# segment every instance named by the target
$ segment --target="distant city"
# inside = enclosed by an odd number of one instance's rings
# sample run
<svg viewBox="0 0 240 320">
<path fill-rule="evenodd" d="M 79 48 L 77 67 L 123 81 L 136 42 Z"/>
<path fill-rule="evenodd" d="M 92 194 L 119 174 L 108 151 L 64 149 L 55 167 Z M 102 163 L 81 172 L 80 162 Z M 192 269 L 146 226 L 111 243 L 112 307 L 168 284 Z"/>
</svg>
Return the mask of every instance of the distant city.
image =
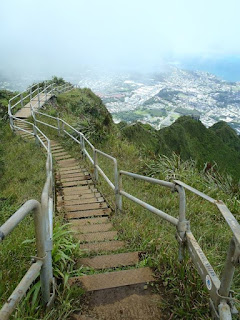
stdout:
<svg viewBox="0 0 240 320">
<path fill-rule="evenodd" d="M 90 88 L 101 98 L 112 115 L 115 122 L 125 121 L 127 122 L 140 121 L 144 123 L 149 123 L 157 129 L 160 129 L 171 124 L 181 115 L 189 115 L 200 120 L 208 127 L 221 120 L 225 121 L 240 134 L 240 82 L 227 82 L 207 72 L 185 70 L 170 66 L 166 72 L 140 74 L 135 72 L 104 73 L 97 73 L 88 71 L 81 73 L 81 77 L 76 74 L 64 78 L 64 79 L 80 86 Z M 0 77 L 0 88 L 10 90 L 22 90 L 32 83 L 46 79 L 42 74 L 36 79 L 32 76 L 22 77 L 21 81 L 12 78 Z"/>
</svg>

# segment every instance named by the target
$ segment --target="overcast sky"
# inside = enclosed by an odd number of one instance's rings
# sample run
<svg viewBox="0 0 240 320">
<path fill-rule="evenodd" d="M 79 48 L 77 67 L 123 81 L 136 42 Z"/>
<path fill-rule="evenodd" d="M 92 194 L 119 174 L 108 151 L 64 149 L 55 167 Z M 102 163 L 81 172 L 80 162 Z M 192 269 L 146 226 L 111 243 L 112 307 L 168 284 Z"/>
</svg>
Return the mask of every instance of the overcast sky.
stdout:
<svg viewBox="0 0 240 320">
<path fill-rule="evenodd" d="M 240 55 L 240 43 L 239 39 L 240 31 L 240 0 L 108 0 L 0 0 L 0 37 L 1 41 L 0 58 L 0 67 L 19 70 L 26 69 L 37 70 L 79 69 L 82 65 L 110 67 L 133 66 L 142 66 L 147 68 L 153 65 L 160 65 L 164 61 L 178 60 L 182 57 L 216 57 L 224 55 Z"/>
</svg>

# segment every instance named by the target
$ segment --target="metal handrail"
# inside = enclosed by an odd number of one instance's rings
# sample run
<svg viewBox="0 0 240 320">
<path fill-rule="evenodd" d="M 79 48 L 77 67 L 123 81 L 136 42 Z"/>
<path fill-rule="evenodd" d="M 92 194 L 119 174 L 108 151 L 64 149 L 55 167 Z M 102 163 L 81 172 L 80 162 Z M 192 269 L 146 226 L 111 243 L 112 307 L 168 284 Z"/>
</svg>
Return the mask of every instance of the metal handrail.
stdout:
<svg viewBox="0 0 240 320">
<path fill-rule="evenodd" d="M 176 226 L 177 232 L 177 239 L 179 243 L 179 260 L 182 261 L 186 246 L 199 274 L 203 282 L 207 288 L 210 296 L 210 304 L 214 314 L 213 319 L 232 319 L 231 315 L 235 312 L 231 296 L 230 289 L 234 271 L 236 265 L 239 265 L 240 257 L 240 248 L 239 244 L 240 234 L 240 227 L 237 221 L 223 202 L 214 199 L 179 180 L 175 180 L 172 182 L 165 181 L 139 175 L 134 173 L 123 171 L 118 171 L 117 164 L 117 160 L 113 157 L 95 148 L 93 144 L 86 138 L 84 134 L 73 127 L 62 119 L 54 117 L 41 113 L 41 115 L 54 119 L 58 124 L 58 129 L 59 135 L 66 134 L 81 146 L 82 155 L 85 155 L 94 167 L 94 178 L 97 183 L 98 179 L 99 172 L 114 192 L 116 196 L 115 202 L 117 211 L 122 212 L 122 196 L 140 205 L 146 209 L 158 215 L 165 220 Z M 190 229 L 190 223 L 186 218 L 185 207 L 186 199 L 185 194 L 185 190 L 193 192 L 201 197 L 217 206 L 233 232 L 233 238 L 231 241 L 222 277 L 220 281 L 215 272 L 192 233 Z M 130 194 L 124 191 L 122 187 L 122 176 L 125 176 L 155 184 L 171 189 L 179 194 L 179 215 L 178 219 L 158 209 Z M 115 184 L 110 180 L 98 163 L 98 154 L 110 159 L 114 162 L 114 168 Z M 67 131 L 64 126 L 68 127 L 76 133 L 80 137 L 80 141 Z M 86 142 L 93 151 L 93 159 L 86 149 L 85 144 Z M 43 122 L 44 125 L 50 125 Z"/>
<path fill-rule="evenodd" d="M 122 212 L 122 196 L 138 204 L 176 226 L 177 232 L 177 239 L 179 243 L 179 260 L 183 260 L 184 247 L 188 248 L 190 255 L 203 282 L 209 291 L 211 305 L 214 315 L 214 319 L 232 319 L 231 315 L 234 311 L 230 290 L 230 286 L 232 281 L 235 266 L 239 265 L 240 257 L 240 227 L 237 221 L 223 202 L 215 200 L 207 195 L 178 180 L 171 182 L 156 179 L 139 175 L 134 173 L 123 171 L 118 171 L 117 159 L 95 148 L 93 144 L 86 138 L 84 134 L 73 127 L 62 119 L 45 114 L 32 109 L 33 115 L 35 121 L 58 130 L 59 135 L 66 134 L 81 146 L 81 151 L 88 159 L 94 167 L 94 178 L 97 183 L 99 172 L 104 179 L 115 193 L 115 197 L 116 211 Z M 186 218 L 185 209 L 185 190 L 191 191 L 206 200 L 216 205 L 230 227 L 233 233 L 233 237 L 230 244 L 226 261 L 222 277 L 220 281 L 198 243 L 191 232 L 189 222 Z M 124 191 L 122 187 L 122 176 L 127 176 L 136 179 L 163 186 L 179 193 L 179 215 L 178 219 L 154 207 L 140 199 Z M 108 177 L 98 163 L 98 154 L 114 162 L 114 184 Z M 56 127 L 35 118 L 37 114 L 53 119 L 57 122 Z M 64 128 L 65 126 L 74 132 L 80 138 L 78 139 Z M 86 142 L 93 153 L 92 157 L 86 149 Z M 57 91 L 61 92 L 62 88 Z"/>
<path fill-rule="evenodd" d="M 41 204 L 35 200 L 29 200 L 14 213 L 0 228 L 0 242 L 4 240 L 6 237 L 30 212 L 34 211 L 34 218 L 36 241 L 37 251 L 37 255 L 34 262 L 11 295 L 0 311 L 0 320 L 8 320 L 10 316 L 31 285 L 40 274 L 42 298 L 45 305 L 50 306 L 54 300 L 55 296 L 54 281 L 52 266 L 52 254 L 53 222 L 53 213 L 54 203 L 53 186 L 54 182 L 53 173 L 53 166 L 51 148 L 51 143 L 47 136 L 36 126 L 36 123 L 32 123 L 26 120 L 18 118 L 12 114 L 12 110 L 16 105 L 21 104 L 23 107 L 23 102 L 27 97 L 23 97 L 23 93 L 29 91 L 27 90 L 18 94 L 9 100 L 8 111 L 11 129 L 25 132 L 33 136 L 35 136 L 36 142 L 41 144 L 47 152 L 46 169 L 46 181 L 42 193 L 41 200 Z M 36 85 L 30 86 L 30 103 L 32 113 L 33 109 L 31 103 L 35 97 L 40 101 L 39 97 L 44 91 L 46 94 L 51 86 L 51 93 L 54 90 L 51 85 L 45 88 L 40 92 L 38 83 L 36 91 L 37 95 L 33 97 L 31 89 Z M 31 131 L 22 128 L 14 123 L 15 120 L 28 125 L 31 129 Z M 18 97 L 21 99 L 11 107 L 11 102 Z M 46 141 L 44 142 L 39 135 L 40 133 Z"/>
</svg>

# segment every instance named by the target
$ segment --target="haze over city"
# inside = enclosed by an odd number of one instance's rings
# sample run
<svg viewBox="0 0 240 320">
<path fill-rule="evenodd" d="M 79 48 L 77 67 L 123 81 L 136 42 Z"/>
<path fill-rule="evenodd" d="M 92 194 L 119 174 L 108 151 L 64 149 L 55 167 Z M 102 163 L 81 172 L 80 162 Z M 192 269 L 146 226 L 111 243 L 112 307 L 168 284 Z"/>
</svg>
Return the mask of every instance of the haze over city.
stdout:
<svg viewBox="0 0 240 320">
<path fill-rule="evenodd" d="M 1 41 L 0 62 L 0 71 L 4 73 L 27 73 L 36 74 L 43 73 L 47 75 L 57 74 L 68 75 L 72 72 L 81 72 L 82 68 L 99 68 L 107 70 L 118 70 L 159 71 L 164 70 L 165 62 L 177 65 L 184 61 L 197 58 L 198 61 L 222 59 L 227 56 L 239 56 L 240 52 L 239 33 L 239 20 L 240 4 L 239 0 L 219 1 L 215 0 L 207 1 L 177 0 L 163 1 L 155 0 L 145 1 L 133 0 L 129 1 L 91 0 L 50 1 L 11 0 L 0 2 L 0 35 Z"/>
</svg>

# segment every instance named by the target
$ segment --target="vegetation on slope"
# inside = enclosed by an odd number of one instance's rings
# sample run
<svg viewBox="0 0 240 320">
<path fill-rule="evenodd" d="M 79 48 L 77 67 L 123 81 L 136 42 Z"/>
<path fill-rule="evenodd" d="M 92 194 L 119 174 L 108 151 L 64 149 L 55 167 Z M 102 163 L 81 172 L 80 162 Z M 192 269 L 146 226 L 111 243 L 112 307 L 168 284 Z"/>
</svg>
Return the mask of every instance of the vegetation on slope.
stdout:
<svg viewBox="0 0 240 320">
<path fill-rule="evenodd" d="M 42 191 L 46 178 L 46 157 L 43 150 L 36 146 L 34 142 L 27 142 L 15 134 L 10 129 L 7 117 L 7 102 L 14 94 L 5 90 L 0 92 L 0 206 L 0 226 L 18 209 L 29 199 L 35 199 L 40 201 Z M 41 304 L 40 284 L 38 279 L 33 285 L 10 319 L 52 319 L 50 320 L 67 319 L 69 314 L 75 309 L 73 298 L 75 295 L 80 296 L 83 290 L 79 289 L 69 290 L 66 283 L 73 269 L 74 263 L 74 258 L 79 249 L 78 244 L 74 242 L 72 236 L 68 230 L 62 215 L 57 215 L 54 220 L 54 225 L 53 240 L 54 244 L 53 251 L 53 261 L 54 275 L 57 282 L 57 298 L 53 309 L 46 313 L 45 308 Z M 33 217 L 29 214 L 0 245 L 0 259 L 1 263 L 0 276 L 0 309 L 22 278 L 31 265 L 31 257 L 36 255 L 36 247 L 34 237 L 34 226 Z"/>
<path fill-rule="evenodd" d="M 185 160 L 190 159 L 195 159 L 199 167 L 203 167 L 204 163 L 209 163 L 212 165 L 216 162 L 222 172 L 229 172 L 237 182 L 240 178 L 240 152 L 237 151 L 237 147 L 240 148 L 240 140 L 238 136 L 233 134 L 233 129 L 225 125 L 227 129 L 220 137 L 218 131 L 213 128 L 208 129 L 199 121 L 192 119 L 189 117 L 181 117 L 172 124 L 172 125 L 159 131 L 159 149 L 158 153 L 170 156 L 174 152 L 179 155 Z M 217 124 L 219 125 L 214 127 L 220 127 L 221 124 Z"/>
<path fill-rule="evenodd" d="M 137 250 L 142 251 L 144 258 L 140 266 L 147 265 L 153 267 L 161 285 L 157 289 L 162 293 L 165 300 L 166 308 L 165 312 L 173 319 L 209 319 L 208 309 L 208 294 L 188 255 L 183 263 L 178 263 L 178 245 L 175 238 L 175 228 L 158 217 L 124 198 L 124 213 L 112 217 L 113 222 L 118 230 L 119 238 L 125 240 L 128 244 L 129 250 Z M 220 199 L 224 201 L 237 219 L 240 219 L 239 214 L 240 210 L 239 195 L 233 187 L 231 179 L 220 175 L 214 167 L 206 172 L 199 170 L 196 161 L 190 160 L 183 161 L 179 154 L 172 153 L 168 156 L 157 156 L 148 152 L 145 143 L 140 147 L 141 140 L 147 141 L 147 130 L 143 131 L 144 135 L 138 137 L 133 131 L 132 139 L 121 132 L 126 129 L 124 125 L 115 126 L 110 120 L 109 125 L 98 125 L 94 128 L 99 132 L 88 131 L 91 142 L 98 148 L 117 158 L 119 169 L 147 175 L 166 180 L 179 179 L 183 181 L 216 199 Z M 229 242 L 231 237 L 231 233 L 219 211 L 211 204 L 199 198 L 195 195 L 187 192 L 187 217 L 190 221 L 193 233 L 219 276 L 224 263 Z M 94 126 L 95 121 L 101 123 L 108 113 L 98 98 L 83 89 L 60 95 L 55 103 L 50 106 L 45 110 L 51 114 L 57 114 L 72 125 L 86 121 Z M 178 197 L 164 188 L 125 178 L 123 182 L 123 189 L 169 214 L 178 217 Z M 188 118 L 183 118 L 177 122 L 181 129 L 186 125 L 186 149 L 191 144 L 192 149 L 197 150 L 190 140 L 190 129 L 200 139 L 201 135 L 194 131 L 200 129 L 205 139 L 214 136 L 206 134 L 200 122 L 194 130 L 195 123 Z M 114 193 L 100 177 L 99 187 L 111 205 L 114 207 Z M 111 163 L 99 157 L 100 166 L 113 182 L 113 175 Z M 76 157 L 80 157 L 80 146 L 64 138 L 64 144 Z M 240 299 L 240 275 L 236 271 L 233 288 L 236 292 L 236 297 Z M 93 108 L 92 113 L 85 113 L 84 108 L 85 104 Z M 94 112 L 98 112 L 98 119 L 91 117 Z M 57 138 L 56 133 L 52 133 Z M 196 142 L 200 144 L 200 140 Z"/>
</svg>

